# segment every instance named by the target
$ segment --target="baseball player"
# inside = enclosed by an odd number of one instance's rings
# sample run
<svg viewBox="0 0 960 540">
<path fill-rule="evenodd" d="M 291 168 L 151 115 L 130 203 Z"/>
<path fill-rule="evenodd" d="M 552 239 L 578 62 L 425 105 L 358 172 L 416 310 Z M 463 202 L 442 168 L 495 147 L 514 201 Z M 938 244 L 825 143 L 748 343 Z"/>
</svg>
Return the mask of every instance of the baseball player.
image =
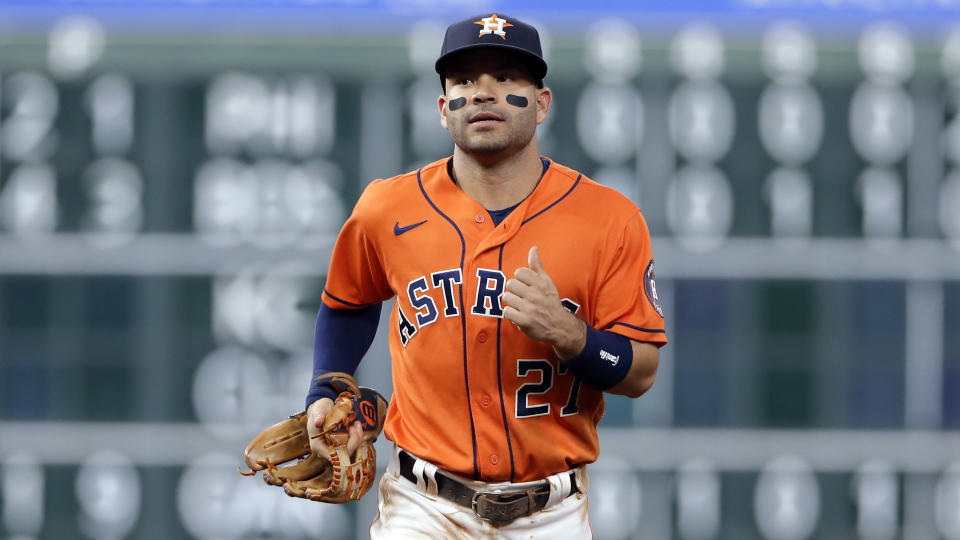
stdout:
<svg viewBox="0 0 960 540">
<path fill-rule="evenodd" d="M 396 448 L 379 485 L 379 515 L 369 530 L 372 538 L 589 538 L 586 465 L 598 457 L 597 425 L 604 411 L 604 391 L 637 398 L 653 385 L 660 347 L 666 343 L 663 317 L 656 291 L 649 232 L 639 209 L 629 199 L 538 153 L 536 128 L 549 114 L 554 95 L 542 82 L 547 71 L 536 28 L 503 14 L 484 14 L 449 25 L 436 66 L 444 90 L 438 101 L 440 120 L 455 144 L 452 156 L 390 179 L 371 182 L 336 239 L 317 323 L 314 376 L 337 371 L 353 373 L 375 336 L 381 303 L 395 297 L 389 332 L 394 391 L 383 431 Z M 315 380 L 307 398 L 310 428 L 316 430 L 332 404 L 333 390 Z M 354 426 L 350 449 L 360 442 L 359 426 Z M 327 452 L 319 439 L 313 439 L 314 453 Z"/>
</svg>

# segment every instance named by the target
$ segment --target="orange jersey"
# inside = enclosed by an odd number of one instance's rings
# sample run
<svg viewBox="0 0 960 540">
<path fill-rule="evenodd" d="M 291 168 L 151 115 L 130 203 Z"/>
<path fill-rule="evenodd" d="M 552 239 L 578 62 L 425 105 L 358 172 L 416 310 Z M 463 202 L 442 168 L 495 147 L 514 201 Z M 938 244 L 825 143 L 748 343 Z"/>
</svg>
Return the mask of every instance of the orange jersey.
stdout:
<svg viewBox="0 0 960 540">
<path fill-rule="evenodd" d="M 647 226 L 638 208 L 625 197 L 564 166 L 552 162 L 534 191 L 496 227 L 485 209 L 459 189 L 449 176 L 446 158 L 415 171 L 386 180 L 376 180 L 367 187 L 341 231 L 334 249 L 322 300 L 333 309 L 364 307 L 396 296 L 389 335 L 394 392 L 385 425 L 386 436 L 402 448 L 455 474 L 490 482 L 535 480 L 596 459 L 599 447 L 596 427 L 604 411 L 603 393 L 583 385 L 562 367 L 548 344 L 532 340 L 502 315 L 501 293 L 517 268 L 527 265 L 528 252 L 535 244 L 565 307 L 598 329 L 614 331 L 631 339 L 661 345 L 667 342 L 653 278 L 653 257 Z"/>
</svg>

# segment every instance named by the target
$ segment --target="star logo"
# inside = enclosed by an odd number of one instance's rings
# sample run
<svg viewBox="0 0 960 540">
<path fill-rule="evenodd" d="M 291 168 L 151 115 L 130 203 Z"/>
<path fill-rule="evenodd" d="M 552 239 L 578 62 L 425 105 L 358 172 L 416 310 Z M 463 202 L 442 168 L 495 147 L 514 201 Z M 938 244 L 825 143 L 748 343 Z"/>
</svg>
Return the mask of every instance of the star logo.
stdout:
<svg viewBox="0 0 960 540">
<path fill-rule="evenodd" d="M 504 28 L 514 26 L 505 19 L 499 17 L 494 13 L 489 17 L 483 18 L 479 21 L 475 21 L 474 24 L 482 25 L 483 27 L 480 31 L 478 37 L 481 37 L 486 34 L 492 34 L 500 36 L 502 39 L 506 40 Z"/>
</svg>

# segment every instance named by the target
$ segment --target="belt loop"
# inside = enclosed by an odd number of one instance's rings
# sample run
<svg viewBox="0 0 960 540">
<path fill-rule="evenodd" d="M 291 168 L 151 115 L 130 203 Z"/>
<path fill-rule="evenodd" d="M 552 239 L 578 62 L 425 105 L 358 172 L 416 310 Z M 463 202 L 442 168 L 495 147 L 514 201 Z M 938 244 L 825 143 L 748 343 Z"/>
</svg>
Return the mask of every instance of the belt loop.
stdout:
<svg viewBox="0 0 960 540">
<path fill-rule="evenodd" d="M 424 469 L 426 482 L 426 492 L 432 496 L 438 496 L 438 486 L 436 480 L 436 476 L 438 469 L 438 467 L 432 463 L 421 460 L 417 460 L 425 463 Z"/>
<path fill-rule="evenodd" d="M 422 491 L 427 491 L 423 473 L 426 465 L 425 461 L 415 457 L 414 462 L 412 469 L 414 475 L 416 479 L 417 487 Z"/>
<path fill-rule="evenodd" d="M 399 477 L 401 473 L 400 456 L 401 449 L 395 445 L 393 447 L 392 457 L 387 466 L 386 472 L 395 475 Z"/>
<path fill-rule="evenodd" d="M 547 509 L 558 503 L 568 496 L 571 492 L 570 472 L 565 472 L 552 475 L 546 478 L 550 488 L 550 493 L 548 499 L 543 508 Z"/>
<path fill-rule="evenodd" d="M 412 472 L 416 479 L 418 489 L 432 496 L 438 496 L 438 486 L 436 480 L 436 474 L 438 470 L 437 466 L 425 460 L 420 459 L 408 454 L 413 460 Z"/>
<path fill-rule="evenodd" d="M 589 488 L 589 475 L 588 470 L 586 466 L 581 466 L 575 469 L 575 478 L 577 485 L 578 492 L 584 495 L 588 494 Z"/>
</svg>

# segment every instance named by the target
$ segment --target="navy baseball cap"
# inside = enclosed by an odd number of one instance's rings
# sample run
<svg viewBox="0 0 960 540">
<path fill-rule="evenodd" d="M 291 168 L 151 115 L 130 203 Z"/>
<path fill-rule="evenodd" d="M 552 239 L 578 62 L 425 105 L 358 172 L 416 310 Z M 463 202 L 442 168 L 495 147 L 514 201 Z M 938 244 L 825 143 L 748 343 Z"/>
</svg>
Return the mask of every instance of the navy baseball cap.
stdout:
<svg viewBox="0 0 960 540">
<path fill-rule="evenodd" d="M 540 81 L 546 76 L 547 64 L 543 58 L 538 31 L 532 26 L 510 16 L 493 13 L 468 18 L 452 24 L 447 28 L 440 55 L 434 67 L 440 76 L 442 85 L 447 65 L 453 56 L 464 51 L 482 48 L 491 48 L 514 54 L 521 58 L 529 68 L 536 81 Z"/>
</svg>

